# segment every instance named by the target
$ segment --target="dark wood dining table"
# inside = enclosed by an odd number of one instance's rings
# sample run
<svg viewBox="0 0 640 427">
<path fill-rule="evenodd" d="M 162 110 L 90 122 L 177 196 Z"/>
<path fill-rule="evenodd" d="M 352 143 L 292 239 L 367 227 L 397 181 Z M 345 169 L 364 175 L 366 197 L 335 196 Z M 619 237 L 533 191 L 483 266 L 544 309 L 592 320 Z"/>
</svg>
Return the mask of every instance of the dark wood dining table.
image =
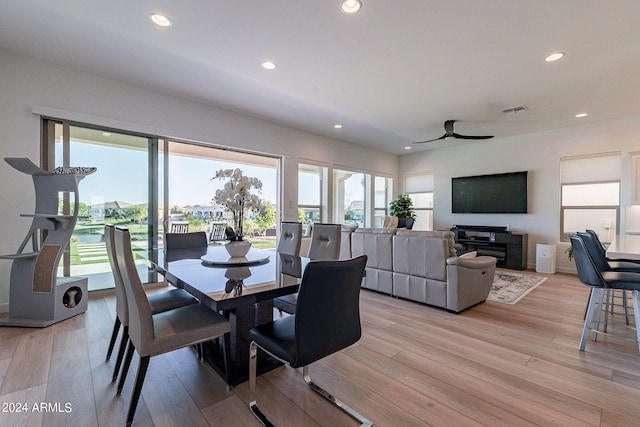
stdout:
<svg viewBox="0 0 640 427">
<path fill-rule="evenodd" d="M 154 262 L 147 260 L 149 267 L 165 276 L 168 282 L 189 292 L 210 308 L 225 315 L 231 321 L 231 332 L 225 336 L 225 345 L 221 346 L 213 343 L 205 345 L 203 356 L 226 381 L 229 388 L 247 380 L 249 367 L 249 331 L 252 327 L 273 321 L 273 298 L 297 292 L 302 273 L 309 259 L 290 255 L 281 254 L 273 250 L 264 250 L 252 248 L 245 258 L 230 258 L 223 245 L 211 245 L 206 248 L 173 250 L 165 252 L 158 250 L 158 260 Z M 282 364 L 275 359 L 263 354 L 258 361 L 258 374 L 266 372 Z M 225 371 L 224 360 L 226 356 L 229 368 Z"/>
</svg>

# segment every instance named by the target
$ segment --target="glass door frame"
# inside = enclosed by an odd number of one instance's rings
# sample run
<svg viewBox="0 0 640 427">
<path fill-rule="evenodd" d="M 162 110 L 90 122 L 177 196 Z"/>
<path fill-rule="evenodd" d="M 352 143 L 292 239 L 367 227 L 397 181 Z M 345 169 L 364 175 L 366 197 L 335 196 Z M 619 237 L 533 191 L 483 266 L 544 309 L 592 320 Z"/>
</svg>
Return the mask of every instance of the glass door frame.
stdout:
<svg viewBox="0 0 640 427">
<path fill-rule="evenodd" d="M 41 146 L 40 159 L 41 167 L 45 170 L 53 170 L 56 164 L 55 151 L 55 125 L 62 125 L 62 151 L 63 155 L 62 166 L 70 167 L 71 130 L 72 126 L 107 132 L 126 134 L 148 139 L 147 151 L 148 167 L 148 198 L 147 203 L 148 209 L 147 234 L 148 242 L 147 255 L 151 261 L 155 262 L 159 259 L 157 251 L 159 231 L 158 222 L 158 167 L 158 138 L 140 133 L 134 133 L 100 126 L 41 116 Z M 63 276 L 68 278 L 71 274 L 71 254 L 69 247 L 63 254 L 61 261 L 63 269 Z M 70 207 L 69 194 L 65 193 L 63 197 L 63 213 L 68 214 Z M 146 282 L 153 283 L 158 281 L 158 273 L 149 269 Z"/>
</svg>

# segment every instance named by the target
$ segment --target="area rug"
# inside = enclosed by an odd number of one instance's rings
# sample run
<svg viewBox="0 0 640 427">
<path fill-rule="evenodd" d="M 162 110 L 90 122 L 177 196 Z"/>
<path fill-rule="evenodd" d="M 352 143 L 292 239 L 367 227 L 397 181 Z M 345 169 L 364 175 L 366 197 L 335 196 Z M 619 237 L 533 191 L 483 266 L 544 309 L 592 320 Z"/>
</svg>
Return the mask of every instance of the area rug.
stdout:
<svg viewBox="0 0 640 427">
<path fill-rule="evenodd" d="M 515 304 L 535 288 L 546 280 L 546 277 L 542 277 L 501 271 L 496 271 L 493 284 L 487 300 L 509 304 Z"/>
</svg>

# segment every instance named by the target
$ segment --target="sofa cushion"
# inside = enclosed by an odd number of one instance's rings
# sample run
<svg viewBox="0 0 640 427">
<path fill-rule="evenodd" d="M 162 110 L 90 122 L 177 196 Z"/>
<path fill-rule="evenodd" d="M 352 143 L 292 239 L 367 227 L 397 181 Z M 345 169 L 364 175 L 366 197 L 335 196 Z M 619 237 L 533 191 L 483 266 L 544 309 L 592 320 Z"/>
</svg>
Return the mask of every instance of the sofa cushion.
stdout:
<svg viewBox="0 0 640 427">
<path fill-rule="evenodd" d="M 353 226 L 349 225 L 342 225 L 341 230 L 341 242 L 339 259 L 341 260 L 348 259 L 352 258 L 351 247 L 351 235 L 358 226 L 357 225 Z"/>
<path fill-rule="evenodd" d="M 448 257 L 448 243 L 446 239 L 441 237 L 425 237 L 414 234 L 398 233 L 393 237 L 393 268 L 394 272 L 441 281 L 447 281 L 446 271 L 446 261 Z"/>
<path fill-rule="evenodd" d="M 427 279 L 427 278 L 403 274 L 393 272 L 393 295 L 399 297 L 427 304 L 445 308 L 447 307 L 447 283 L 442 281 Z"/>
<path fill-rule="evenodd" d="M 392 269 L 392 239 L 396 230 L 388 228 L 358 228 L 351 234 L 352 244 L 351 250 L 353 258 L 362 255 L 367 255 L 367 267 L 391 271 Z"/>
<path fill-rule="evenodd" d="M 365 276 L 362 281 L 362 287 L 365 288 L 376 291 L 391 295 L 393 294 L 393 280 L 392 275 L 394 274 L 390 271 L 378 269 L 366 268 L 365 271 Z"/>
<path fill-rule="evenodd" d="M 421 231 L 400 229 L 396 231 L 396 235 L 414 236 L 433 237 L 445 238 L 448 243 L 448 256 L 453 257 L 458 256 L 455 247 L 455 234 L 451 231 Z"/>
</svg>

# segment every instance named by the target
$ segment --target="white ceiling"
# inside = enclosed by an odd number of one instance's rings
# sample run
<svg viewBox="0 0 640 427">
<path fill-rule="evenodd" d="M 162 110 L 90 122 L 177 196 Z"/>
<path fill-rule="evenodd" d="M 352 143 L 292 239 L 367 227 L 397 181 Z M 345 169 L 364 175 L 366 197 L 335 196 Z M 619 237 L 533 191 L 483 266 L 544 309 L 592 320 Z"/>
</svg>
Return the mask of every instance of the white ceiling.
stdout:
<svg viewBox="0 0 640 427">
<path fill-rule="evenodd" d="M 264 1 L 182 0 L 86 0 L 82 1 L 0 0 L 0 48 L 206 103 L 397 154 L 406 154 L 404 147 L 414 141 L 436 138 L 444 134 L 443 121 L 455 118 L 456 133 L 504 137 L 584 123 L 640 114 L 640 0 L 363 0 L 362 10 L 353 16 L 340 12 L 338 0 Z M 151 12 L 164 12 L 175 22 L 171 28 L 158 28 L 148 19 Z M 567 52 L 564 60 L 546 64 L 544 58 L 553 51 Z M 529 112 L 505 116 L 501 110 L 525 104 Z M 455 142 L 450 140 L 412 146 L 417 151 Z M 275 71 L 264 71 L 259 64 L 268 58 L 279 65 Z M 575 119 L 576 112 L 589 112 L 587 118 Z M 333 129 L 335 122 L 344 125 L 340 130 Z"/>
</svg>

